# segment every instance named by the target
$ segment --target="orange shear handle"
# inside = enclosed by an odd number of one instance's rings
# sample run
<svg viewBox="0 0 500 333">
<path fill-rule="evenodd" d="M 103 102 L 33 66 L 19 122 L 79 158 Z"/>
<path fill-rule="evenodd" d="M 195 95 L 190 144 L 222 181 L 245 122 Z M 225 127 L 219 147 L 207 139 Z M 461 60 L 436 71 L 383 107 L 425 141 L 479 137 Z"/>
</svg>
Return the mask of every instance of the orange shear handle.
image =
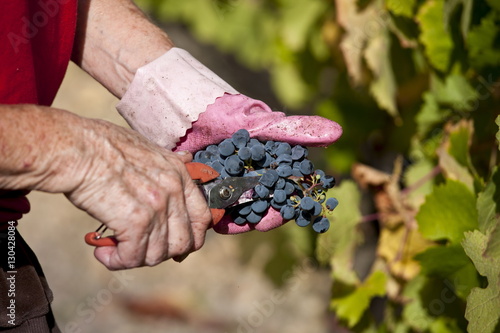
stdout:
<svg viewBox="0 0 500 333">
<path fill-rule="evenodd" d="M 212 168 L 202 163 L 196 162 L 190 162 L 185 164 L 186 168 L 192 179 L 196 181 L 200 184 L 203 184 L 212 180 L 218 177 L 219 173 Z M 102 226 L 96 231 L 87 233 L 85 236 L 85 242 L 89 245 L 98 247 L 111 246 L 115 246 L 118 244 L 118 240 L 112 236 L 103 237 L 99 231 Z M 212 220 L 213 225 L 217 224 L 223 217 L 225 213 L 225 209 L 211 208 Z"/>
</svg>

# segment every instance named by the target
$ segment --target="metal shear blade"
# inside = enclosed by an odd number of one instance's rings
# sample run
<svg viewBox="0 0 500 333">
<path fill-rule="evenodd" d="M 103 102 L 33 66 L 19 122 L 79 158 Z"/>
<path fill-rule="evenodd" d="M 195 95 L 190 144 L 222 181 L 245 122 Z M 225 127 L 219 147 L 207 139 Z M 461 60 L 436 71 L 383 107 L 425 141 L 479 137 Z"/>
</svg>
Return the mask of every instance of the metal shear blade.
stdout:
<svg viewBox="0 0 500 333">
<path fill-rule="evenodd" d="M 209 208 L 216 208 L 223 209 L 250 201 L 252 201 L 253 188 L 259 183 L 260 176 L 256 176 L 252 177 L 231 177 L 201 185 L 206 197 Z"/>
</svg>

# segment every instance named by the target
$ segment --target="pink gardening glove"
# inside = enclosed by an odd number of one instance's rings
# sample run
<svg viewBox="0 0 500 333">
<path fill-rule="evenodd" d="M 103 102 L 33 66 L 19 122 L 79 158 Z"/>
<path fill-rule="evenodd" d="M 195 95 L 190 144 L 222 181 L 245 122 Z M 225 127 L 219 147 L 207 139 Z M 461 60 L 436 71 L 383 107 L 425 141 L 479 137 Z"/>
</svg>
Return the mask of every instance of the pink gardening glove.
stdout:
<svg viewBox="0 0 500 333">
<path fill-rule="evenodd" d="M 161 57 L 140 69 L 137 73 L 130 87 L 116 108 L 132 127 L 144 135 L 150 140 L 166 148 L 176 150 L 189 150 L 193 153 L 211 144 L 216 144 L 229 137 L 239 129 L 247 129 L 252 137 L 264 141 L 273 140 L 308 146 L 325 147 L 337 141 L 342 134 L 342 128 L 336 122 L 317 116 L 286 116 L 281 112 L 274 112 L 264 103 L 240 94 L 220 78 L 183 50 L 174 48 Z M 234 234 L 253 230 L 266 231 L 279 227 L 285 223 L 278 211 L 271 208 L 258 224 L 236 225 L 228 214 L 213 228 L 217 233 Z"/>
</svg>

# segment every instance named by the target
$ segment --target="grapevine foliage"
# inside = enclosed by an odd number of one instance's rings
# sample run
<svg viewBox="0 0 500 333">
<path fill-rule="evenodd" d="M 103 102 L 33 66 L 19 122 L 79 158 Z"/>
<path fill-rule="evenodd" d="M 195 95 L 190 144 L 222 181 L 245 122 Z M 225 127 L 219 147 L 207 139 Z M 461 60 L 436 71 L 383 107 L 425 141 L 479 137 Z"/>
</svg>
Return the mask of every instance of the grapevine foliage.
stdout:
<svg viewBox="0 0 500 333">
<path fill-rule="evenodd" d="M 333 228 L 309 241 L 318 261 L 331 269 L 333 281 L 330 308 L 344 325 L 354 332 L 451 332 L 465 331 L 487 333 L 500 331 L 499 281 L 500 175 L 498 168 L 500 129 L 500 47 L 500 7 L 497 0 L 333 0 L 290 0 L 268 1 L 257 0 L 209 1 L 142 0 L 138 2 L 160 21 L 178 21 L 184 23 L 199 40 L 216 46 L 252 69 L 269 71 L 273 90 L 288 111 L 309 112 L 335 120 L 343 126 L 344 133 L 340 141 L 314 158 L 316 166 L 340 176 L 340 183 L 327 194 L 342 201 L 331 218 Z M 361 245 L 369 244 L 367 237 L 376 238 L 372 261 L 361 272 L 357 253 Z M 294 243 L 306 244 L 309 240 L 292 233 Z M 377 231 L 376 236 L 362 233 L 371 227 Z"/>
</svg>

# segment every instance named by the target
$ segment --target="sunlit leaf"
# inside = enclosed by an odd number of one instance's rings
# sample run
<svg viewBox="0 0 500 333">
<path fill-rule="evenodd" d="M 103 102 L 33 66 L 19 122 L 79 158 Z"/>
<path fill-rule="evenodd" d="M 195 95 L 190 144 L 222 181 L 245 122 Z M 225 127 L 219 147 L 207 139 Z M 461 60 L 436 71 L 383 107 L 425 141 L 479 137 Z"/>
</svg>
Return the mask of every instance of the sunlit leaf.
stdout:
<svg viewBox="0 0 500 333">
<path fill-rule="evenodd" d="M 431 78 L 431 88 L 438 103 L 444 104 L 458 110 L 471 111 L 475 101 L 478 97 L 478 93 L 470 84 L 464 76 L 459 74 L 450 74 L 443 80 L 434 75 Z"/>
<path fill-rule="evenodd" d="M 435 96 L 435 95 L 430 92 L 423 93 L 423 98 L 424 102 L 419 112 L 416 117 L 417 127 L 419 136 L 423 137 L 436 125 L 442 123 L 445 118 L 449 115 L 449 110 L 441 109 Z"/>
<path fill-rule="evenodd" d="M 487 184 L 483 192 L 478 194 L 477 205 L 479 229 L 481 232 L 485 233 L 489 231 L 494 227 L 495 223 L 495 219 L 500 213 L 500 172 L 496 168 L 490 180 Z"/>
<path fill-rule="evenodd" d="M 384 296 L 386 289 L 386 276 L 383 272 L 375 271 L 360 285 L 349 295 L 339 298 L 332 298 L 331 305 L 335 310 L 336 314 L 343 320 L 347 321 L 349 327 L 352 327 L 358 323 L 361 317 L 368 307 L 372 298 L 378 296 Z"/>
<path fill-rule="evenodd" d="M 485 333 L 492 333 L 497 325 L 500 317 L 500 249 L 497 248 L 494 252 L 485 256 L 485 252 L 488 244 L 492 236 L 491 234 L 486 235 L 477 230 L 472 232 L 467 232 L 465 238 L 462 243 L 466 253 L 470 257 L 479 273 L 488 279 L 488 284 L 486 288 L 474 288 L 471 292 L 467 300 L 467 306 L 465 316 L 469 323 L 468 328 L 468 332 L 474 333 L 478 332 Z"/>
<path fill-rule="evenodd" d="M 421 206 L 416 218 L 418 222 L 420 232 L 429 239 L 434 240 L 448 240 L 452 243 L 458 243 L 463 239 L 464 232 L 477 228 L 477 220 L 476 199 L 474 194 L 462 183 L 456 181 L 448 180 L 445 184 L 435 187 L 433 192 L 426 197 L 425 203 Z"/>
<path fill-rule="evenodd" d="M 422 179 L 428 175 L 432 170 L 435 166 L 429 160 L 425 159 L 420 159 L 406 168 L 404 175 L 404 180 L 406 188 L 411 188 L 411 192 L 407 194 L 409 202 L 415 207 L 419 207 L 425 200 L 425 196 L 431 193 L 433 188 L 433 179 L 428 179 L 424 182 L 420 183 Z M 413 187 L 418 185 L 417 189 Z"/>
<path fill-rule="evenodd" d="M 385 2 L 388 10 L 392 12 L 393 14 L 403 16 L 409 18 L 413 18 L 415 6 L 416 4 L 416 0 L 409 0 L 405 1 L 395 0 L 386 0 Z"/>
<path fill-rule="evenodd" d="M 420 40 L 425 47 L 425 53 L 431 64 L 437 69 L 443 72 L 447 71 L 449 66 L 451 54 L 453 47 L 453 42 L 447 30 L 446 32 L 443 15 L 444 0 L 429 0 L 422 5 L 417 15 L 417 20 L 420 24 L 421 31 Z"/>
</svg>

